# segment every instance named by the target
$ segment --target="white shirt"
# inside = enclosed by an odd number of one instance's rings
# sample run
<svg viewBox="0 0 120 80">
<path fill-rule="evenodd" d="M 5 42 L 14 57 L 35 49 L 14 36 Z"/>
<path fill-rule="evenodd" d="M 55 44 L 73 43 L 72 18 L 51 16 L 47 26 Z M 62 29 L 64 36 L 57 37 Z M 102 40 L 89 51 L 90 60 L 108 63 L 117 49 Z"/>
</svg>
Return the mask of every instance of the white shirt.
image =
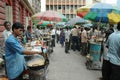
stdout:
<svg viewBox="0 0 120 80">
<path fill-rule="evenodd" d="M 38 38 L 40 36 L 40 32 L 39 29 L 37 29 L 35 30 L 35 34 Z"/>
<path fill-rule="evenodd" d="M 81 34 L 81 42 L 87 42 L 87 31 L 85 30 L 83 30 Z"/>
<path fill-rule="evenodd" d="M 57 30 L 56 32 L 59 36 L 60 34 L 60 30 Z"/>
<path fill-rule="evenodd" d="M 2 36 L 4 40 L 5 42 L 6 40 L 11 33 L 12 35 L 12 32 L 7 30 L 4 30 L 2 34 Z"/>
<path fill-rule="evenodd" d="M 71 32 L 70 30 L 66 30 L 65 33 L 65 39 L 69 40 Z"/>
<path fill-rule="evenodd" d="M 56 33 L 55 29 L 52 29 L 51 31 L 51 35 L 55 35 Z"/>
</svg>

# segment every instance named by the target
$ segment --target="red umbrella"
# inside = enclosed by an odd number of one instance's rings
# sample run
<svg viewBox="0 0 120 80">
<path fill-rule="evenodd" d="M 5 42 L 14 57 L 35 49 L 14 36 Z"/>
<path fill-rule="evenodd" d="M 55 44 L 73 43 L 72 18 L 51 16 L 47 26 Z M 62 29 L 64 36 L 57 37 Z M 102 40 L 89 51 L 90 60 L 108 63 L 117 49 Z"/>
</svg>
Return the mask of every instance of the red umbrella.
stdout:
<svg viewBox="0 0 120 80">
<path fill-rule="evenodd" d="M 52 11 L 44 11 L 46 12 L 41 12 L 36 14 L 31 17 L 34 19 L 40 20 L 51 21 L 62 21 L 63 17 L 64 18 L 66 17 L 58 12 Z"/>
</svg>

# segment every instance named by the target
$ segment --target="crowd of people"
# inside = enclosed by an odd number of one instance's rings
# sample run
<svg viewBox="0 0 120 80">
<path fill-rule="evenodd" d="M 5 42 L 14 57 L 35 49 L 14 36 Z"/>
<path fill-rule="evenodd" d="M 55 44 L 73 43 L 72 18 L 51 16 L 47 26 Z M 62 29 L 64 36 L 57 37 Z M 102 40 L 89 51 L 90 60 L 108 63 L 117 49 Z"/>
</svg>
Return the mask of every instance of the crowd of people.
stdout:
<svg viewBox="0 0 120 80">
<path fill-rule="evenodd" d="M 100 61 L 102 61 L 102 54 L 104 54 L 103 60 L 102 73 L 103 80 L 119 80 L 120 78 L 120 48 L 120 40 L 120 21 L 117 25 L 117 29 L 118 30 L 114 31 L 114 25 L 110 24 L 110 28 L 107 30 L 106 30 L 103 28 L 98 30 L 96 26 L 91 27 L 93 28 L 83 27 L 82 25 L 78 26 L 74 25 L 72 29 L 68 27 L 64 28 L 51 27 L 47 28 L 41 28 L 38 24 L 36 27 L 32 28 L 32 26 L 27 26 L 27 27 L 26 31 L 24 27 L 21 23 L 17 22 L 12 25 L 12 27 L 11 28 L 11 24 L 9 21 L 5 21 L 4 25 L 5 29 L 2 34 L 4 39 L 5 49 L 5 54 L 6 72 L 9 79 L 10 80 L 22 80 L 21 78 L 22 74 L 26 68 L 25 62 L 23 54 L 38 54 L 42 55 L 42 52 L 31 51 L 24 49 L 24 48 L 21 44 L 21 43 L 24 44 L 30 40 L 32 40 L 36 38 L 40 38 L 42 33 L 48 33 L 48 31 L 53 39 L 53 47 L 55 47 L 55 44 L 61 44 L 61 48 L 65 46 L 65 52 L 68 53 L 71 48 L 74 51 L 79 50 L 81 55 L 86 56 L 89 52 L 89 42 L 91 41 L 95 41 L 96 38 L 101 37 L 102 37 L 102 41 L 101 43 L 102 45 L 100 57 Z"/>
</svg>

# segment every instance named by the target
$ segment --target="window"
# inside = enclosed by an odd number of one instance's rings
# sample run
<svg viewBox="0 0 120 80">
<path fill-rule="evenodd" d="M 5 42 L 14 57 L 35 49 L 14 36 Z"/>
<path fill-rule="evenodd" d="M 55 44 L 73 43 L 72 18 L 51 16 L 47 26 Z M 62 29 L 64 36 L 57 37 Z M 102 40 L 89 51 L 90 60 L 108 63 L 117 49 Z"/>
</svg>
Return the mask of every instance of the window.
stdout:
<svg viewBox="0 0 120 80">
<path fill-rule="evenodd" d="M 13 20 L 12 22 L 13 17 L 12 12 L 12 7 L 11 6 L 7 6 L 5 7 L 6 11 L 5 9 L 6 13 L 5 11 L 6 20 L 10 21 L 12 24 Z"/>
<path fill-rule="evenodd" d="M 61 6 L 58 6 L 58 9 L 61 9 Z"/>
</svg>

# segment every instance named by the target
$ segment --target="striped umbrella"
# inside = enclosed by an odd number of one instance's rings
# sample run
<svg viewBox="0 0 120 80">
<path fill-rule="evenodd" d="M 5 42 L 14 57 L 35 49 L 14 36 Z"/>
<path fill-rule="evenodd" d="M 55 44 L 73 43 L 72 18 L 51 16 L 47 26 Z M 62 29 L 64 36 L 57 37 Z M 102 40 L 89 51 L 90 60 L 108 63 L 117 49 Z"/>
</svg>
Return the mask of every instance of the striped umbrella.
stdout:
<svg viewBox="0 0 120 80">
<path fill-rule="evenodd" d="M 97 3 L 92 4 L 78 8 L 77 11 L 77 15 L 83 18 L 97 22 L 108 23 L 108 22 L 112 23 L 116 23 L 119 21 L 116 22 L 115 19 L 116 18 L 111 18 L 111 16 L 108 16 L 109 14 L 114 13 L 115 16 L 117 13 L 117 16 L 120 12 L 120 8 L 118 6 L 114 6 L 110 4 L 97 2 Z M 114 17 L 113 15 L 112 17 Z M 120 19 L 119 20 L 120 22 Z"/>
<path fill-rule="evenodd" d="M 49 11 L 40 12 L 32 16 L 33 21 L 34 20 L 38 20 L 51 21 L 59 22 L 63 21 L 67 21 L 67 18 L 62 14 L 58 12 L 49 10 Z"/>
<path fill-rule="evenodd" d="M 66 26 L 72 26 L 76 24 L 77 23 L 84 23 L 88 22 L 84 19 L 80 17 L 76 17 L 71 19 L 67 22 L 66 21 Z"/>
</svg>

